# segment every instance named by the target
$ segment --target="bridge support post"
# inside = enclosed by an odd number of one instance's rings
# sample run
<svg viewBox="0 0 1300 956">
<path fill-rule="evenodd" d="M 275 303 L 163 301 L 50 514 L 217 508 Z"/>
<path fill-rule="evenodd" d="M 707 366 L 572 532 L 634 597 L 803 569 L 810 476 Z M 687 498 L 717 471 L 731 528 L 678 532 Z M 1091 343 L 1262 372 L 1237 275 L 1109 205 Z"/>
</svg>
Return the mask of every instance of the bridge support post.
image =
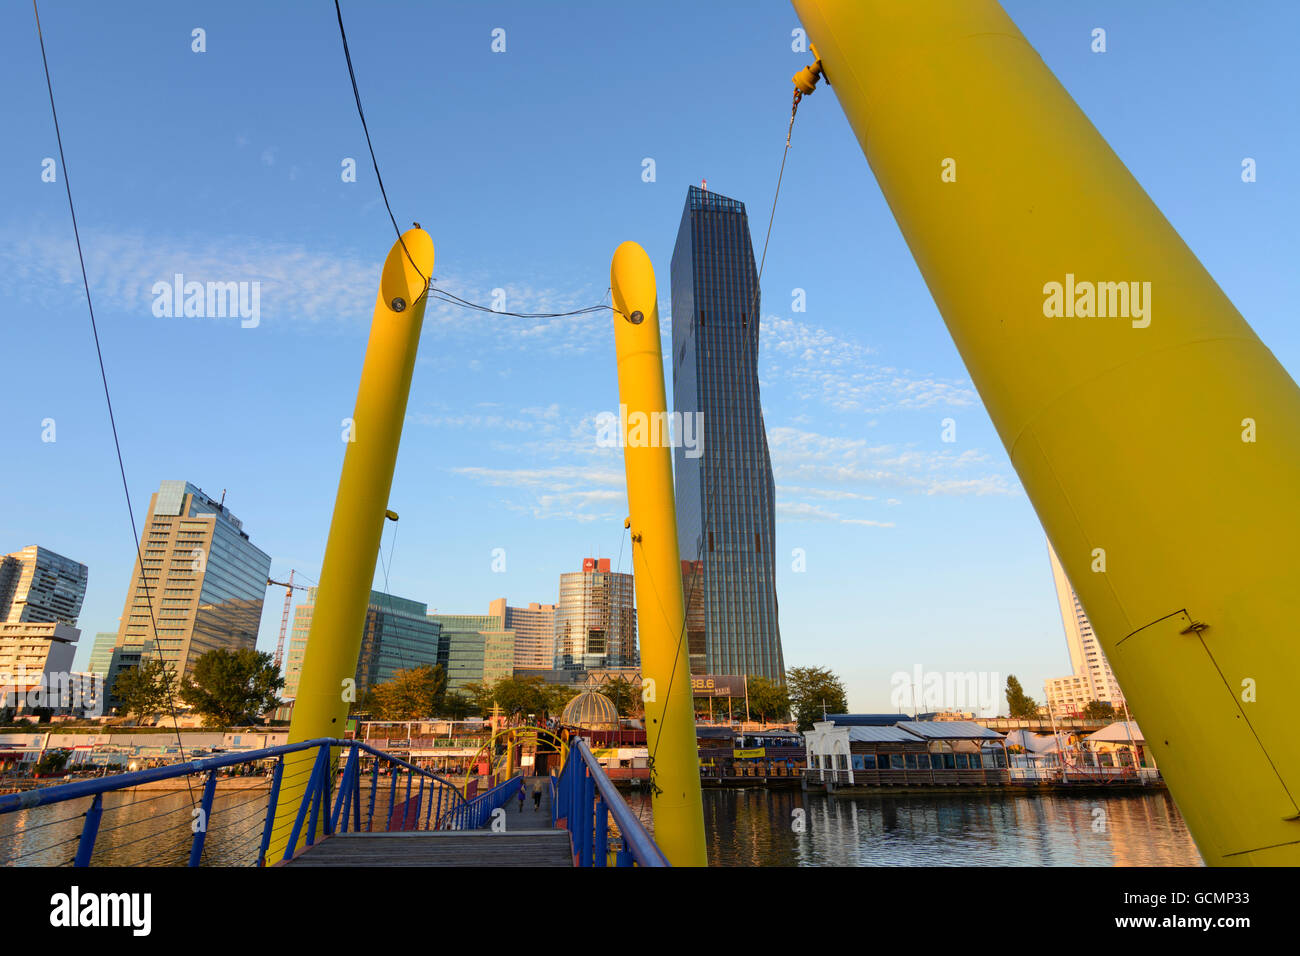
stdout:
<svg viewBox="0 0 1300 956">
<path fill-rule="evenodd" d="M 1293 696 L 1278 676 L 1300 674 L 1300 644 L 1294 640 L 1294 598 L 1300 555 L 1280 531 L 1300 524 L 1300 391 L 995 0 L 901 4 L 891 0 L 792 0 L 832 90 L 838 98 L 1028 495 L 1086 612 L 1207 864 L 1300 864 L 1300 738 L 1294 732 Z"/>
<path fill-rule="evenodd" d="M 624 242 L 615 252 L 610 266 L 620 403 L 628 412 L 620 417 L 624 451 L 641 653 L 648 750 L 651 758 L 655 841 L 673 866 L 707 866 L 689 661 L 684 632 L 684 608 L 656 287 L 653 267 L 647 254 L 635 242 Z"/>
<path fill-rule="evenodd" d="M 433 274 L 434 248 L 430 236 L 417 226 L 403 234 L 390 250 L 384 264 L 353 417 L 344 427 L 346 450 L 288 737 L 289 742 L 343 735 L 350 703 L 355 699 L 354 680 L 368 602 L 388 502 L 427 298 L 425 278 Z M 314 756 L 307 750 L 287 756 L 283 787 L 277 814 L 277 826 L 294 816 L 304 791 L 303 772 Z M 282 852 L 286 841 L 281 836 L 271 853 Z"/>
</svg>

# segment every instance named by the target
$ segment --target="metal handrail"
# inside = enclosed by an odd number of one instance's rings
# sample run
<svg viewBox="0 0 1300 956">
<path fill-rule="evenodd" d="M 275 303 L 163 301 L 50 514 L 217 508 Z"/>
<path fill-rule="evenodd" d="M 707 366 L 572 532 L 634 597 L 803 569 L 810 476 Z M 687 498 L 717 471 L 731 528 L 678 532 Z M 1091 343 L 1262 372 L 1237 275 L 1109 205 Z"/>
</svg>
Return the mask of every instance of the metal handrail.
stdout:
<svg viewBox="0 0 1300 956">
<path fill-rule="evenodd" d="M 251 751 L 199 759 L 152 768 L 0 796 L 0 814 L 92 796 L 162 780 L 191 775 L 235 765 L 254 762 L 327 745 L 334 747 L 355 748 L 424 776 L 437 780 L 459 791 L 458 786 L 452 781 L 376 749 L 361 741 L 332 738 L 317 738 L 307 741 Z"/>
<path fill-rule="evenodd" d="M 520 791 L 523 785 L 523 778 L 517 776 L 494 787 L 460 805 L 440 823 L 438 829 L 456 829 L 460 830 L 479 829 L 486 824 L 495 810 L 503 806 Z"/>
<path fill-rule="evenodd" d="M 553 816 L 558 826 L 561 819 L 574 840 L 575 862 L 580 866 L 608 866 L 608 833 L 610 816 L 622 836 L 623 848 L 616 856 L 616 866 L 668 867 L 670 863 L 615 788 L 584 739 L 578 738 L 570 743 L 569 757 L 556 780 L 552 782 Z"/>
<path fill-rule="evenodd" d="M 408 771 L 402 819 L 405 828 L 414 796 L 416 829 L 422 815 L 438 829 L 452 815 L 460 813 L 469 802 L 454 782 L 359 741 L 333 738 L 319 738 L 241 753 L 230 753 L 147 769 L 0 796 L 0 815 L 91 797 L 73 862 L 77 866 L 89 866 L 104 811 L 103 795 L 159 781 L 206 773 L 201 800 L 203 826 L 195 829 L 188 865 L 199 866 L 212 816 L 218 769 L 275 759 L 257 865 L 265 865 L 272 834 L 287 754 L 319 750 L 301 799 L 285 853 L 285 860 L 294 854 L 301 835 L 307 847 L 313 843 L 319 828 L 325 835 L 361 828 L 361 780 L 360 757 L 363 752 L 376 758 L 372 768 L 370 802 L 365 825 L 372 826 L 380 760 Z M 329 763 L 332 748 L 346 748 L 349 754 L 335 797 L 330 800 L 337 768 Z M 433 784 L 429 784 L 429 802 L 423 815 L 419 808 L 425 797 L 426 780 L 439 783 L 436 816 L 434 811 Z M 391 824 L 395 810 L 396 778 L 390 788 L 386 830 Z M 420 776 L 419 794 L 412 794 L 412 779 Z M 445 792 L 451 795 L 445 808 L 442 803 Z"/>
</svg>

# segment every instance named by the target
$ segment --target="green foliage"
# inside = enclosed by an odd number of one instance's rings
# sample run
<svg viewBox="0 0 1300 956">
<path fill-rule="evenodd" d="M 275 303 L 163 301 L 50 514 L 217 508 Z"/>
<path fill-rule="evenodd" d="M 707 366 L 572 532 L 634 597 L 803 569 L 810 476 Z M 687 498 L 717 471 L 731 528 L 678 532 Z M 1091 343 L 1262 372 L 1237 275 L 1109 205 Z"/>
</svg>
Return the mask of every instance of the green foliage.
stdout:
<svg viewBox="0 0 1300 956">
<path fill-rule="evenodd" d="M 766 722 L 784 722 L 789 719 L 791 708 L 791 697 L 787 687 L 777 684 L 765 677 L 751 674 L 747 680 L 750 715 Z"/>
<path fill-rule="evenodd" d="M 1034 699 L 1026 694 L 1017 678 L 1013 675 L 1009 675 L 1006 684 L 1006 697 L 1009 707 L 1009 717 L 1016 719 L 1032 719 L 1038 716 L 1038 704 Z"/>
<path fill-rule="evenodd" d="M 493 697 L 505 715 L 538 713 L 545 709 L 545 683 L 539 676 L 517 678 L 512 677 L 499 679 L 492 687 Z"/>
<path fill-rule="evenodd" d="M 41 756 L 33 771 L 38 774 L 50 774 L 62 771 L 66 766 L 71 757 L 72 751 L 65 749 L 48 750 Z"/>
<path fill-rule="evenodd" d="M 1086 706 L 1083 713 L 1086 718 L 1100 720 L 1114 720 L 1118 718 L 1113 703 L 1096 700 L 1092 700 Z"/>
<path fill-rule="evenodd" d="M 485 683 L 481 682 L 470 682 L 464 686 L 463 691 L 467 697 L 472 711 L 482 717 L 488 717 L 491 713 L 494 699 L 492 688 Z"/>
<path fill-rule="evenodd" d="M 279 703 L 278 691 L 285 685 L 270 654 L 250 648 L 235 650 L 215 649 L 200 656 L 195 663 L 192 678 L 186 681 L 180 692 L 181 699 L 203 717 L 205 725 L 212 727 L 235 726 L 252 722 Z"/>
<path fill-rule="evenodd" d="M 471 701 L 466 695 L 453 691 L 444 695 L 439 715 L 455 720 L 463 720 L 468 716 L 472 709 Z"/>
<path fill-rule="evenodd" d="M 641 697 L 632 683 L 619 675 L 613 680 L 598 688 L 598 692 L 610 699 L 615 704 L 618 714 L 622 717 L 629 717 L 636 716 L 641 711 Z"/>
<path fill-rule="evenodd" d="M 146 661 L 139 667 L 122 670 L 116 677 L 112 689 L 113 696 L 119 700 L 122 712 L 143 719 L 171 709 L 175 696 L 177 681 L 174 669 L 159 656 Z"/>
<path fill-rule="evenodd" d="M 828 668 L 814 667 L 796 667 L 787 671 L 787 688 L 790 702 L 795 714 L 800 732 L 811 729 L 814 722 L 822 719 L 822 714 L 844 713 L 848 711 L 847 696 L 841 679 Z"/>
<path fill-rule="evenodd" d="M 367 702 L 372 705 L 372 713 L 380 720 L 412 720 L 431 717 L 441 711 L 446 691 L 447 680 L 445 670 L 441 665 L 427 665 L 396 671 L 392 680 L 375 685 L 367 696 Z"/>
<path fill-rule="evenodd" d="M 577 689 L 566 685 L 558 684 L 549 686 L 547 692 L 547 704 L 546 711 L 549 716 L 558 717 L 562 712 L 566 704 L 581 692 Z"/>
</svg>

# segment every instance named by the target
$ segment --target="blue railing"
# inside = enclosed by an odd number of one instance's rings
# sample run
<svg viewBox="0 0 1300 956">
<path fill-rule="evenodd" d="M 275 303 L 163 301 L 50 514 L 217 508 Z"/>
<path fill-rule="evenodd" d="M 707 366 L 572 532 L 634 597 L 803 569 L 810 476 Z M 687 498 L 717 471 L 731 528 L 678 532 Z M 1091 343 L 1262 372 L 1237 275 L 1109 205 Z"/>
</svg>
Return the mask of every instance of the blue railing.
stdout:
<svg viewBox="0 0 1300 956">
<path fill-rule="evenodd" d="M 568 757 L 560 774 L 551 779 L 552 814 L 555 825 L 565 827 L 571 834 L 576 865 L 584 867 L 608 867 L 610 852 L 615 852 L 615 866 L 667 867 L 669 862 L 615 788 L 585 741 L 579 738 L 570 743 Z"/>
<path fill-rule="evenodd" d="M 440 829 L 464 830 L 481 828 L 488 824 L 494 811 L 504 806 L 522 790 L 524 778 L 516 776 L 476 797 L 463 803 L 444 816 Z"/>
<path fill-rule="evenodd" d="M 469 802 L 453 782 L 358 741 L 320 738 L 256 751 L 221 755 L 187 762 L 0 796 L 0 822 L 18 821 L 0 833 L 4 843 L 35 843 L 0 863 L 89 866 L 97 845 L 108 842 L 112 865 L 174 865 L 188 848 L 187 865 L 201 865 L 213 829 L 222 831 L 221 863 L 266 865 L 271 846 L 289 827 L 283 859 L 290 859 L 303 846 L 312 846 L 317 835 L 362 830 L 411 830 L 447 828 L 452 820 L 476 820 L 480 808 L 467 809 L 495 795 L 501 786 Z M 214 809 L 220 772 L 237 766 L 264 767 L 271 761 L 269 792 L 258 786 L 243 800 Z M 149 784 L 193 775 L 203 775 L 201 797 L 162 811 L 157 801 L 178 795 L 175 790 L 108 803 L 104 798 Z M 281 789 L 305 774 L 309 777 L 295 813 L 276 820 Z M 88 807 L 63 817 L 19 820 L 8 815 L 89 799 Z M 285 756 L 315 749 L 315 760 L 285 776 Z M 377 804 L 381 768 L 389 782 L 386 807 Z M 132 857 L 129 847 L 150 851 L 161 845 L 163 850 L 144 858 Z M 341 774 L 333 755 L 334 747 L 345 751 Z M 159 822 L 179 812 L 170 830 L 158 828 Z M 368 801 L 363 797 L 362 775 L 370 777 Z M 404 797 L 397 803 L 405 775 Z M 236 815 L 237 808 L 253 808 Z"/>
</svg>

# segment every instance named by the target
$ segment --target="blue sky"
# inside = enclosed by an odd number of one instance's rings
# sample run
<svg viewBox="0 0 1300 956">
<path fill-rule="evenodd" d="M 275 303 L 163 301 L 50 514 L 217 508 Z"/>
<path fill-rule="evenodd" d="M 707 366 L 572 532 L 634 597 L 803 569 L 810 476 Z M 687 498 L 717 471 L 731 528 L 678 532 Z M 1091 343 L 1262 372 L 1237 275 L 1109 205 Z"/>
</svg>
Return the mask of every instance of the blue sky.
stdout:
<svg viewBox="0 0 1300 956">
<path fill-rule="evenodd" d="M 43 25 L 137 522 L 161 479 L 186 479 L 227 500 L 280 575 L 317 576 L 343 452 L 339 423 L 352 409 L 379 267 L 393 239 L 356 115 L 331 3 L 45 3 Z M 763 283 L 762 391 L 778 486 L 778 585 L 786 665 L 828 665 L 845 677 L 853 709 L 890 710 L 891 674 L 911 670 L 1017 673 L 1032 694 L 1069 668 L 1042 531 L 839 108 L 825 89 L 801 105 Z M 503 288 L 510 311 L 561 311 L 602 301 L 613 249 L 626 238 L 643 244 L 657 267 L 666 326 L 669 260 L 687 186 L 700 183 L 747 203 L 756 244 L 761 244 L 788 118 L 791 74 L 810 58 L 790 50 L 795 14 L 786 3 L 359 4 L 343 5 L 366 113 L 398 222 L 420 221 L 435 239 L 438 284 L 481 303 Z M 445 612 L 485 613 L 489 600 L 554 601 L 559 575 L 594 554 L 619 560 L 625 511 L 620 452 L 595 445 L 595 416 L 618 405 L 609 315 L 527 320 L 429 307 L 391 502 L 401 516 L 389 581 L 391 590 Z M 1292 38 L 1300 31 L 1300 9 L 1291 3 L 1006 3 L 1010 14 L 1249 321 L 1293 375 L 1300 368 L 1295 179 L 1284 164 L 1298 151 Z M 0 7 L 0 79 L 7 94 L 0 168 L 0 318 L 3 322 L 4 413 L 0 418 L 0 551 L 39 543 L 90 565 L 79 668 L 97 631 L 116 629 L 134 554 L 61 184 L 41 182 L 41 159 L 57 155 L 31 9 L 17 2 Z M 153 316 L 151 286 L 179 271 L 191 279 L 262 282 L 261 322 Z M 282 594 L 270 590 L 258 645 L 274 647 Z M 1109 51 L 1092 54 L 1090 32 L 1105 27 Z M 1258 182 L 1242 184 L 1240 162 L 1257 159 Z M 955 418 L 958 442 L 940 442 L 940 421 Z M 357 160 L 357 183 L 340 181 L 344 158 Z M 191 52 L 193 28 L 206 30 L 207 52 Z M 505 548 L 506 572 L 492 572 L 492 549 Z M 491 52 L 493 29 L 505 29 L 506 52 Z M 41 442 L 44 418 L 55 419 L 57 441 Z M 792 312 L 793 289 L 806 290 L 807 311 Z M 791 570 L 792 549 L 804 549 L 807 571 Z M 655 159 L 655 182 L 642 181 L 644 158 Z"/>
</svg>

